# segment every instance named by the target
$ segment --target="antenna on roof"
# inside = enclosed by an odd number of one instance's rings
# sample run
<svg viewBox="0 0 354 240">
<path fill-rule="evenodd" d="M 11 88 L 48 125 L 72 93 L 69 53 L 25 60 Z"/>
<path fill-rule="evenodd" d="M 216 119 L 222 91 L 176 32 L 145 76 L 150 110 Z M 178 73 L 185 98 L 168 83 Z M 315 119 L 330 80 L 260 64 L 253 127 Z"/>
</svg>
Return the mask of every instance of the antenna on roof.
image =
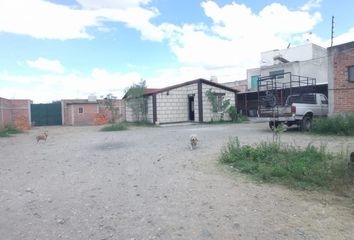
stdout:
<svg viewBox="0 0 354 240">
<path fill-rule="evenodd" d="M 290 42 L 287 47 L 287 49 L 289 49 L 291 44 Z"/>
<path fill-rule="evenodd" d="M 331 32 L 331 48 L 333 45 L 334 31 L 334 16 L 332 16 Z"/>
</svg>

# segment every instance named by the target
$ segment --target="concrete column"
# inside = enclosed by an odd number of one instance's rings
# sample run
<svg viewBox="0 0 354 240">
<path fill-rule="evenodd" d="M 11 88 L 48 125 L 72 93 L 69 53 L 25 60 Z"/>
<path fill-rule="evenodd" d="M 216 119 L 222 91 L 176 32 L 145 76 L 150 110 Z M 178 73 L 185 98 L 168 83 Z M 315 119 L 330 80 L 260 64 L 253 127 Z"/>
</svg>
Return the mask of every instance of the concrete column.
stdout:
<svg viewBox="0 0 354 240">
<path fill-rule="evenodd" d="M 153 123 L 155 124 L 157 121 L 157 107 L 156 98 L 156 94 L 153 94 L 152 102 L 153 106 L 152 105 L 153 111 Z"/>
<path fill-rule="evenodd" d="M 202 85 L 202 81 L 200 81 L 202 80 L 198 81 L 198 106 L 199 122 L 203 123 L 203 98 L 202 93 L 203 95 Z"/>
</svg>

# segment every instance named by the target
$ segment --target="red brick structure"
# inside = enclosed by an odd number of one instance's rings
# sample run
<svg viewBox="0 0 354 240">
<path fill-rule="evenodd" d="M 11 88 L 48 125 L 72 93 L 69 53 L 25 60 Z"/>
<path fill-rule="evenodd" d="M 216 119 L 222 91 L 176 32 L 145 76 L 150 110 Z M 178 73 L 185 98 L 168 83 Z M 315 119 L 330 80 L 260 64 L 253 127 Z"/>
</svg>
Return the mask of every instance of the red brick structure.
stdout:
<svg viewBox="0 0 354 240">
<path fill-rule="evenodd" d="M 30 108 L 31 100 L 11 100 L 3 98 L 0 98 L 0 128 L 5 126 L 8 125 L 12 125 L 20 129 L 25 130 L 29 129 L 31 125 L 30 122 L 31 124 Z"/>
<path fill-rule="evenodd" d="M 97 125 L 106 124 L 110 121 L 111 117 L 111 112 L 107 110 L 103 104 L 102 100 L 94 100 L 90 101 L 87 99 L 77 99 L 73 100 L 62 100 L 62 113 L 63 125 L 71 125 L 75 126 L 82 125 Z M 123 100 L 115 100 L 115 106 L 118 108 L 117 121 L 125 121 L 125 104 Z"/>
<path fill-rule="evenodd" d="M 329 106 L 329 114 L 340 113 L 354 113 L 354 49 L 354 41 L 347 43 L 328 48 L 329 65 L 328 70 L 328 82 Z"/>
</svg>

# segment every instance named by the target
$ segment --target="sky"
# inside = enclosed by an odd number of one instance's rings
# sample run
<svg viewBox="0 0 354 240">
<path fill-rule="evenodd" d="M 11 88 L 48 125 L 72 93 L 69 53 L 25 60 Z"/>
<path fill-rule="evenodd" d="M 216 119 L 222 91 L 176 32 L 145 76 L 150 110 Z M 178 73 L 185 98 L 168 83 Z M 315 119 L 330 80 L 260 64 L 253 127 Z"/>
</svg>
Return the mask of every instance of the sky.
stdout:
<svg viewBox="0 0 354 240">
<path fill-rule="evenodd" d="M 86 98 L 90 95 L 105 96 L 110 93 L 121 98 L 128 87 L 145 79 L 149 88 L 161 88 L 199 78 L 209 79 L 214 75 L 220 83 L 246 79 L 246 69 L 260 67 L 260 52 L 286 48 L 289 43 L 293 46 L 312 43 L 325 47 L 330 46 L 332 16 L 334 16 L 334 45 L 354 41 L 354 19 L 353 8 L 334 0 L 280 0 L 276 1 L 264 0 L 202 0 L 64 0 L 0 0 L 0 97 L 12 99 L 31 99 L 35 103 L 45 103 L 65 99 Z"/>
</svg>

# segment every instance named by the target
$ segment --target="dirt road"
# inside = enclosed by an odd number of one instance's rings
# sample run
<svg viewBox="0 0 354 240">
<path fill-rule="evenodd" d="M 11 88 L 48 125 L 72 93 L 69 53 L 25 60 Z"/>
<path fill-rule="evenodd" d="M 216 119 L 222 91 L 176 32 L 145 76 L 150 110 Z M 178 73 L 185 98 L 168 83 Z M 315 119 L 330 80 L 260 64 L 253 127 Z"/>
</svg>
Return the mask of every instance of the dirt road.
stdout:
<svg viewBox="0 0 354 240">
<path fill-rule="evenodd" d="M 221 239 L 271 240 L 278 239 L 354 239 L 354 212 L 353 199 L 331 194 L 290 190 L 281 186 L 255 183 L 243 175 L 231 172 L 228 167 L 219 165 L 217 161 L 221 148 L 231 137 L 238 136 L 242 143 L 253 143 L 262 140 L 272 140 L 272 134 L 262 122 L 257 124 L 211 125 L 198 125 L 150 128 L 141 128 L 119 132 L 99 132 L 97 127 L 58 127 L 36 128 L 27 133 L 0 139 L 0 239 L 12 240 L 57 239 L 120 239 L 124 240 L 163 239 Z M 282 141 L 304 145 L 311 143 L 318 145 L 325 143 L 331 150 L 354 149 L 354 139 L 342 137 L 331 138 L 307 136 L 293 130 L 282 135 Z M 189 148 L 188 139 L 191 134 L 197 134 L 200 140 L 198 148 L 192 152 Z M 49 136 L 46 142 L 35 143 L 35 135 L 44 129 L 49 130 Z"/>
</svg>

